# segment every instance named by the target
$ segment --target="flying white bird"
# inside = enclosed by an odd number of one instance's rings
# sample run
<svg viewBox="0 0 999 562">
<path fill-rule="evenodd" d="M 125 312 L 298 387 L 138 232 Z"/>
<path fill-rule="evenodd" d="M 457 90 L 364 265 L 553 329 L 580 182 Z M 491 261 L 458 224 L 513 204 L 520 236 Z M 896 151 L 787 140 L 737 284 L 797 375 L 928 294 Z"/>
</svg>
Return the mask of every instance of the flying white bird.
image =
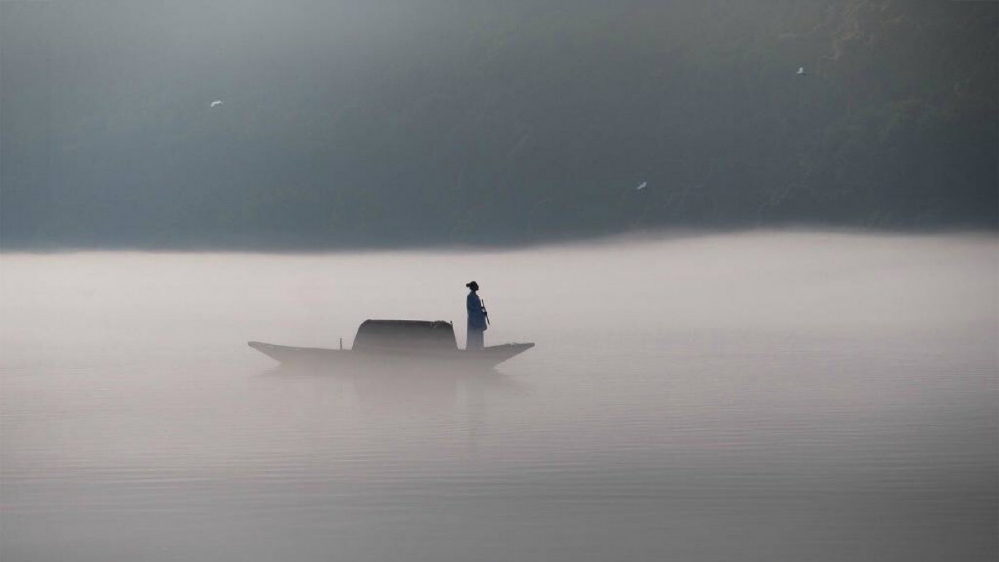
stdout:
<svg viewBox="0 0 999 562">
<path fill-rule="evenodd" d="M 644 189 L 647 185 L 647 181 L 644 181 L 636 187 L 636 190 L 640 190 Z"/>
<path fill-rule="evenodd" d="M 210 103 L 210 107 L 212 108 L 216 108 L 215 107 L 223 104 L 222 100 L 215 100 Z"/>
<path fill-rule="evenodd" d="M 802 76 L 806 75 L 806 71 L 805 71 L 804 67 L 799 67 L 799 68 L 796 74 Z"/>
</svg>

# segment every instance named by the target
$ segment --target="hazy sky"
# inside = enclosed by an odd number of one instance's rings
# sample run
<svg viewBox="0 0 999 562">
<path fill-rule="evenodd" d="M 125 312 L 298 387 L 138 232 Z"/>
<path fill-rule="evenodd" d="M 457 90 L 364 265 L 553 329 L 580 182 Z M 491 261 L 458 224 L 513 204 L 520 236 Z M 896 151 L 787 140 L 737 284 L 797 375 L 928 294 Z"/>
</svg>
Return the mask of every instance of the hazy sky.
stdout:
<svg viewBox="0 0 999 562">
<path fill-rule="evenodd" d="M 2 2 L 0 22 L 1 237 L 4 248 L 113 247 L 211 247 L 278 248 L 500 243 L 572 238 L 648 228 L 810 224 L 888 228 L 990 227 L 996 225 L 996 29 L 999 4 L 984 2 L 875 5 L 868 1 L 652 2 L 387 1 L 279 2 L 221 0 L 208 2 Z"/>
</svg>

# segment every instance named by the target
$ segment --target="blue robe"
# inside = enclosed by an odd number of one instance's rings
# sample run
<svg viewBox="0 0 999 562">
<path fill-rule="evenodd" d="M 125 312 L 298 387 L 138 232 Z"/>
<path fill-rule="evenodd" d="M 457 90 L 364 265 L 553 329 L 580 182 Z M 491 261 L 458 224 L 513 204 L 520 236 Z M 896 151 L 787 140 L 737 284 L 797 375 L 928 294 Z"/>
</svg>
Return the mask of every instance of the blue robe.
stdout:
<svg viewBox="0 0 999 562">
<path fill-rule="evenodd" d="M 466 306 L 468 314 L 467 335 L 467 340 L 466 349 L 481 349 L 484 345 L 484 332 L 487 327 L 485 314 L 480 300 L 476 292 L 472 291 L 468 294 L 466 301 Z"/>
</svg>

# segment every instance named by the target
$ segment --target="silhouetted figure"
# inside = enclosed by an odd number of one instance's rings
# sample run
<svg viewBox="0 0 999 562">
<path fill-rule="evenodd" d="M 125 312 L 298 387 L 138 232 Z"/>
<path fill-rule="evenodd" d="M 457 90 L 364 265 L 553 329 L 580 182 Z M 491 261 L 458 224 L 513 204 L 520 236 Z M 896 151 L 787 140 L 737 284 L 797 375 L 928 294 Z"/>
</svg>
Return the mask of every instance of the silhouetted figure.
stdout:
<svg viewBox="0 0 999 562">
<path fill-rule="evenodd" d="M 475 281 L 465 284 L 470 290 L 466 300 L 466 306 L 468 314 L 467 333 L 467 341 L 466 350 L 482 349 L 484 345 L 484 332 L 487 328 L 487 314 L 477 293 L 479 286 Z"/>
</svg>

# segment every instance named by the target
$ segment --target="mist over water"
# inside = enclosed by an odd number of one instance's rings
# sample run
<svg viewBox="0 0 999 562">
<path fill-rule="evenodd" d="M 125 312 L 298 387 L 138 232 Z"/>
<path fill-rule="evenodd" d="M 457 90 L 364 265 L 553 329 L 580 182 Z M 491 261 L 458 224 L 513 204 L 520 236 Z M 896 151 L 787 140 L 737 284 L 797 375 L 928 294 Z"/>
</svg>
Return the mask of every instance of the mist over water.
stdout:
<svg viewBox="0 0 999 562">
<path fill-rule="evenodd" d="M 398 252 L 302 255 L 121 253 L 7 254 L 0 257 L 0 455 L 2 514 L 0 557 L 6 560 L 428 560 L 994 560 L 997 554 L 999 439 L 998 399 L 999 250 L 994 235 L 908 236 L 763 232 L 751 234 L 639 239 L 495 252 Z M 533 341 L 537 347 L 488 373 L 284 371 L 246 345 L 247 339 L 299 346 L 350 347 L 358 325 L 367 318 L 452 320 L 464 345 L 464 283 L 478 280 L 492 320 L 485 344 Z"/>
</svg>

